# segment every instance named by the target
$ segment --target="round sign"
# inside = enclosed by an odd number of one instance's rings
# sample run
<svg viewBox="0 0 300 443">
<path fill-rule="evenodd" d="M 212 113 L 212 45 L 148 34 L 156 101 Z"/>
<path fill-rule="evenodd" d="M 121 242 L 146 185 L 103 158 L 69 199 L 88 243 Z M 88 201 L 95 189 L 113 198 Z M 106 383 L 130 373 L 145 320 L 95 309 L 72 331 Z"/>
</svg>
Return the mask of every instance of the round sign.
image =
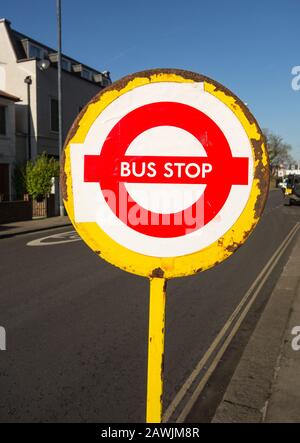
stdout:
<svg viewBox="0 0 300 443">
<path fill-rule="evenodd" d="M 247 238 L 259 220 L 268 193 L 269 177 L 268 158 L 263 136 L 255 120 L 243 103 L 227 89 L 209 78 L 187 71 L 160 69 L 134 74 L 114 83 L 99 93 L 83 110 L 72 126 L 65 145 L 61 181 L 65 205 L 70 218 L 80 236 L 100 256 L 124 270 L 144 276 L 169 278 L 192 274 L 211 267 L 229 257 Z"/>
</svg>

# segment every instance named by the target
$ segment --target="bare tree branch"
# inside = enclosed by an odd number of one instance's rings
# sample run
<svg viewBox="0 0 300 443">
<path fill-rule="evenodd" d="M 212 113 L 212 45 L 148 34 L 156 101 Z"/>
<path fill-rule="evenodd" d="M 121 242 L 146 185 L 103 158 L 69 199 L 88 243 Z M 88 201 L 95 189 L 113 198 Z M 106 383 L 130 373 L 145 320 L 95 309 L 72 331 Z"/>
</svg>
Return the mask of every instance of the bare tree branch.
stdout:
<svg viewBox="0 0 300 443">
<path fill-rule="evenodd" d="M 282 137 L 278 135 L 267 129 L 263 129 L 263 132 L 266 138 L 267 146 L 270 162 L 271 171 L 272 175 L 276 175 L 280 167 L 288 167 L 294 160 L 290 153 L 292 148 L 290 144 L 285 143 Z"/>
</svg>

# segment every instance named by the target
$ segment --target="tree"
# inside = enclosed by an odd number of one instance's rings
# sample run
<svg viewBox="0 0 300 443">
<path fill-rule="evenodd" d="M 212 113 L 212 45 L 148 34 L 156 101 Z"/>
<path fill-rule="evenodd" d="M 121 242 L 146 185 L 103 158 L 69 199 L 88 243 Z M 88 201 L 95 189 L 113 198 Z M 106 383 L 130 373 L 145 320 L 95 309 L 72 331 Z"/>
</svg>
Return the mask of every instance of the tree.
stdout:
<svg viewBox="0 0 300 443">
<path fill-rule="evenodd" d="M 276 175 L 279 168 L 283 166 L 287 166 L 294 161 L 290 153 L 292 148 L 290 144 L 285 143 L 282 137 L 273 133 L 269 129 L 264 129 L 263 131 L 266 138 L 268 152 L 270 161 L 271 173 L 272 175 Z"/>
<path fill-rule="evenodd" d="M 25 169 L 25 179 L 26 189 L 29 195 L 34 199 L 40 200 L 46 197 L 50 193 L 52 184 L 52 177 L 55 177 L 59 175 L 59 162 L 55 159 L 53 157 L 49 158 L 46 153 L 43 153 L 34 160 L 35 161 L 29 160 L 27 163 Z"/>
</svg>

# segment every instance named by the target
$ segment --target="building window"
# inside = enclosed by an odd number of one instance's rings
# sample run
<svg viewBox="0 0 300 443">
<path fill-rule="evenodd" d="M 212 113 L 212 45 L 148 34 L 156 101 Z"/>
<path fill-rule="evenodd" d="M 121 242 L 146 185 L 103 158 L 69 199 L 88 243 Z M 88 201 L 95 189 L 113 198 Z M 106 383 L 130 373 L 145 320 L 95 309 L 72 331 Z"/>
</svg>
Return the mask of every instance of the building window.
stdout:
<svg viewBox="0 0 300 443">
<path fill-rule="evenodd" d="M 58 100 L 52 98 L 51 101 L 51 131 L 57 132 L 59 131 L 59 127 L 58 110 Z"/>
<path fill-rule="evenodd" d="M 86 80 L 91 80 L 91 72 L 89 70 L 83 69 L 81 74 L 83 78 L 88 79 Z"/>
<path fill-rule="evenodd" d="M 44 53 L 43 49 L 38 47 L 31 44 L 30 43 L 29 50 L 29 58 L 36 58 L 43 59 L 44 57 Z"/>
<path fill-rule="evenodd" d="M 62 59 L 62 69 L 63 69 L 70 72 L 71 70 L 71 62 L 65 59 Z"/>
<path fill-rule="evenodd" d="M 6 135 L 6 106 L 4 106 L 0 105 L 0 135 Z"/>
<path fill-rule="evenodd" d="M 0 201 L 5 201 L 9 200 L 9 165 L 7 164 L 0 164 Z"/>
</svg>

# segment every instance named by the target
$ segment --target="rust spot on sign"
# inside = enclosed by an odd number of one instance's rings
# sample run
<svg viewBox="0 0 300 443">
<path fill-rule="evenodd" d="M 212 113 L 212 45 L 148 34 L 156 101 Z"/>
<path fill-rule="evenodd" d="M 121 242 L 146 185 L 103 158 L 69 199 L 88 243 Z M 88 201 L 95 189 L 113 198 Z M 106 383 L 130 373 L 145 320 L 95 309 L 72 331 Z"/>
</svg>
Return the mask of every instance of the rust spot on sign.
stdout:
<svg viewBox="0 0 300 443">
<path fill-rule="evenodd" d="M 242 242 L 240 243 L 235 242 L 231 244 L 232 245 L 227 246 L 226 251 L 232 253 L 235 251 L 241 246 Z"/>
<path fill-rule="evenodd" d="M 164 276 L 164 271 L 160 268 L 155 268 L 152 272 L 150 276 L 152 278 L 163 278 Z"/>
<path fill-rule="evenodd" d="M 269 181 L 270 175 L 269 164 L 268 160 L 265 166 L 263 162 L 262 151 L 262 144 L 265 143 L 265 139 L 263 135 L 261 140 L 256 140 L 252 139 L 251 142 L 253 146 L 255 153 L 255 160 L 259 163 L 255 169 L 254 179 L 258 179 L 258 186 L 260 191 L 260 195 L 257 199 L 254 210 L 257 217 L 259 217 L 263 210 L 267 199 L 264 199 L 264 191 L 269 188 Z M 266 154 L 267 156 L 267 151 Z"/>
<path fill-rule="evenodd" d="M 233 242 L 231 245 L 227 246 L 226 250 L 227 252 L 232 253 L 238 249 L 245 241 L 253 231 L 256 225 L 256 223 L 253 223 L 250 228 L 250 229 L 244 232 L 243 235 L 243 236 L 240 242 Z"/>
<path fill-rule="evenodd" d="M 167 280 L 165 280 L 163 288 L 163 291 L 166 292 L 167 284 Z"/>
</svg>

